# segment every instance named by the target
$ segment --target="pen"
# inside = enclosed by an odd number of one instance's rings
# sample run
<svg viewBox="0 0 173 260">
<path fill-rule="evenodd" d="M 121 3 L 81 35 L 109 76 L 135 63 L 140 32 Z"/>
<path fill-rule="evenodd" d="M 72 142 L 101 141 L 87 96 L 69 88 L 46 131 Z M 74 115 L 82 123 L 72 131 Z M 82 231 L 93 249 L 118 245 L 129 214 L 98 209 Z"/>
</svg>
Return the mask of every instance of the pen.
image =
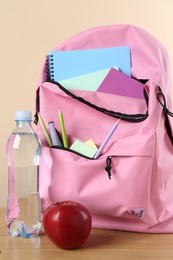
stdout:
<svg viewBox="0 0 173 260">
<path fill-rule="evenodd" d="M 62 136 L 63 146 L 66 148 L 68 148 L 68 144 L 66 134 L 65 128 L 64 124 L 63 115 L 59 107 L 59 118 L 61 130 Z"/>
<path fill-rule="evenodd" d="M 103 150 L 106 145 L 111 137 L 118 126 L 120 119 L 119 120 L 115 122 L 115 123 L 108 134 L 103 142 L 96 153 L 93 158 L 96 159 L 99 157 Z"/>
<path fill-rule="evenodd" d="M 48 123 L 50 135 L 53 147 L 54 146 L 62 146 L 60 139 L 54 125 L 54 121 L 53 123 L 52 121 Z"/>
<path fill-rule="evenodd" d="M 38 115 L 40 124 L 45 137 L 49 147 L 53 146 L 52 145 L 52 141 L 51 140 L 48 132 L 44 122 L 43 119 L 39 113 Z"/>
</svg>

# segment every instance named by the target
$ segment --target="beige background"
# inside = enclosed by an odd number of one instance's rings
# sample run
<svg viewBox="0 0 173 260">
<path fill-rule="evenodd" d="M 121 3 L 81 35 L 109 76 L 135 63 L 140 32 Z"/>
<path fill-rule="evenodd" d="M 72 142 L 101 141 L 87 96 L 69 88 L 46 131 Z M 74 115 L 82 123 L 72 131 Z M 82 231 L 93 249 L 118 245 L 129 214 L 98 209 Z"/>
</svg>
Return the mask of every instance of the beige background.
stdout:
<svg viewBox="0 0 173 260">
<path fill-rule="evenodd" d="M 173 0 L 89 0 L 0 0 L 0 74 L 1 78 L 0 85 L 1 94 L 0 111 L 0 201 L 0 205 L 5 205 L 7 194 L 7 168 L 5 152 L 6 144 L 9 135 L 15 125 L 14 120 L 14 114 L 17 109 L 29 109 L 35 112 L 35 91 L 45 55 L 58 44 L 75 34 L 88 28 L 102 25 L 121 24 L 127 23 L 139 26 L 151 33 L 164 44 L 168 51 L 170 58 L 172 67 L 171 72 L 173 76 L 173 34 L 172 30 L 173 22 Z"/>
</svg>

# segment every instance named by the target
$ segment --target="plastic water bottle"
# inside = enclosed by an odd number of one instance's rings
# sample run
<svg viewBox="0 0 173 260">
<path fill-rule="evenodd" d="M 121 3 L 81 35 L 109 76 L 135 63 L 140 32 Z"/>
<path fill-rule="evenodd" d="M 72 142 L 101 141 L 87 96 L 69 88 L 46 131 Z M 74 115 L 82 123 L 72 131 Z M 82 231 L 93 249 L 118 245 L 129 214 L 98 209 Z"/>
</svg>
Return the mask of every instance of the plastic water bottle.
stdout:
<svg viewBox="0 0 173 260">
<path fill-rule="evenodd" d="M 39 139 L 37 135 L 34 131 L 31 125 L 32 119 L 32 111 L 16 111 L 15 117 L 16 123 L 16 127 L 10 136 L 8 140 L 6 152 L 7 156 L 8 168 L 8 197 L 7 201 L 6 222 L 7 229 L 9 233 L 12 237 L 20 236 L 26 238 L 38 235 L 41 227 L 41 205 L 39 195 L 38 185 L 39 181 L 39 164 L 41 153 L 41 144 Z"/>
</svg>

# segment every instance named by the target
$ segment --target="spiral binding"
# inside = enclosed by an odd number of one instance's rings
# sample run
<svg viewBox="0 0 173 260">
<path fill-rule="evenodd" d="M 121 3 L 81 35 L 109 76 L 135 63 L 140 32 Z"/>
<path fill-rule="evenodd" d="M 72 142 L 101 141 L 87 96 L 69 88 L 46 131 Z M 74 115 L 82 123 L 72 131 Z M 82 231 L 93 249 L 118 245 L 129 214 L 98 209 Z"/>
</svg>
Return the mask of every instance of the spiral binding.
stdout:
<svg viewBox="0 0 173 260">
<path fill-rule="evenodd" d="M 54 81 L 54 62 L 53 55 L 49 54 L 51 55 L 47 55 L 46 64 L 46 70 L 47 76 L 47 80 L 51 80 Z"/>
</svg>

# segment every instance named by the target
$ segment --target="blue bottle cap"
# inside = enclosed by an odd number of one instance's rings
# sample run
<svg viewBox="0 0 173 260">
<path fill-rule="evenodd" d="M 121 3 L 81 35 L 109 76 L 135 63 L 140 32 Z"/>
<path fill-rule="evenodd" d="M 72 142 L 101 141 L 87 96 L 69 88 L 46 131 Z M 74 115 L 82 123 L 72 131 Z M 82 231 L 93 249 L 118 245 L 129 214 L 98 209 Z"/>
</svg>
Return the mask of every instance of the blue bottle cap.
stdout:
<svg viewBox="0 0 173 260">
<path fill-rule="evenodd" d="M 15 116 L 15 120 L 18 121 L 32 121 L 32 111 L 24 110 L 18 110 L 17 112 L 16 110 Z"/>
</svg>

